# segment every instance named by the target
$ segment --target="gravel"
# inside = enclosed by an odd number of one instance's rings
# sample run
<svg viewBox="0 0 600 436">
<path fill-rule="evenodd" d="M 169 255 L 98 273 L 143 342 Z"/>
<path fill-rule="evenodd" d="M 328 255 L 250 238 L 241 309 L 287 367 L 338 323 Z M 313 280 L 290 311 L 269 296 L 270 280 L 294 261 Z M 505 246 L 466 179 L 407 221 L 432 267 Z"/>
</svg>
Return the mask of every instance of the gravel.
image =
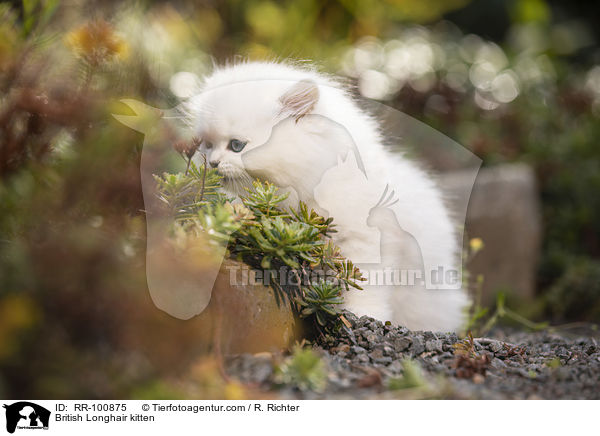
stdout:
<svg viewBox="0 0 600 436">
<path fill-rule="evenodd" d="M 352 328 L 344 327 L 339 334 L 320 337 L 312 347 L 325 364 L 327 383 L 324 389 L 317 391 L 300 391 L 291 386 L 276 385 L 276 367 L 286 361 L 286 356 L 265 353 L 233 356 L 227 359 L 227 370 L 231 376 L 260 387 L 260 389 L 285 398 L 444 398 L 477 399 L 600 399 L 600 347 L 596 333 L 590 331 L 587 336 L 574 337 L 547 331 L 533 333 L 497 329 L 487 338 L 474 338 L 472 342 L 453 333 L 441 333 L 410 331 L 403 327 L 387 325 L 368 317 L 358 318 L 350 313 L 344 313 Z"/>
</svg>

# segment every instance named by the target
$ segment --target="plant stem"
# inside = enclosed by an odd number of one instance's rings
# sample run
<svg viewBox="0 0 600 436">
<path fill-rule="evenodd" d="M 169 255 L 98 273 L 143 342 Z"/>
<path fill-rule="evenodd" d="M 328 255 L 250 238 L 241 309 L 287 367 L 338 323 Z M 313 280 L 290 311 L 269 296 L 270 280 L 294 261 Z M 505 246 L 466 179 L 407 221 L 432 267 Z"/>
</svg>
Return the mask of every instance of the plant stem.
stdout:
<svg viewBox="0 0 600 436">
<path fill-rule="evenodd" d="M 203 154 L 203 175 L 200 193 L 199 200 L 200 201 L 202 201 L 204 193 L 205 187 L 207 168 L 207 161 L 206 156 L 207 155 Z M 188 165 L 189 167 L 189 162 Z"/>
</svg>

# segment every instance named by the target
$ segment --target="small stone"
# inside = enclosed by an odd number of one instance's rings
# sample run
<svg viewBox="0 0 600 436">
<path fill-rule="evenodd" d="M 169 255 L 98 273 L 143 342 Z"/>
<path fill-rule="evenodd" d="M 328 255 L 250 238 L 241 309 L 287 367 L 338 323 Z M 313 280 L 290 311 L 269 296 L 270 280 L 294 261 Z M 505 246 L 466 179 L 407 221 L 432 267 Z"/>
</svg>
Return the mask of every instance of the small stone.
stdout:
<svg viewBox="0 0 600 436">
<path fill-rule="evenodd" d="M 455 357 L 451 352 L 445 351 L 438 357 L 442 360 L 452 359 Z"/>
<path fill-rule="evenodd" d="M 412 342 L 411 338 L 406 337 L 403 337 L 399 338 L 394 341 L 394 345 L 395 349 L 399 351 L 403 351 L 407 350 L 410 346 Z"/>
<path fill-rule="evenodd" d="M 390 371 L 394 373 L 401 373 L 403 370 L 403 366 L 401 361 L 399 360 L 395 360 L 397 361 L 394 361 L 386 368 Z"/>
<path fill-rule="evenodd" d="M 499 342 L 498 342 L 495 341 L 490 343 L 488 348 L 494 353 L 498 353 L 499 352 L 503 349 L 503 345 Z"/>
<path fill-rule="evenodd" d="M 424 352 L 425 351 L 425 347 L 423 343 L 423 340 L 419 337 L 414 337 L 412 341 L 411 350 L 413 354 L 418 355 Z"/>
<path fill-rule="evenodd" d="M 358 321 L 358 317 L 352 313 L 350 312 L 345 311 L 343 314 L 346 319 L 347 320 L 348 320 L 353 327 L 355 327 Z"/>
<path fill-rule="evenodd" d="M 391 357 L 387 357 L 386 356 L 374 359 L 373 358 L 373 362 L 378 364 L 387 365 L 391 363 L 392 363 L 393 359 Z"/>
<path fill-rule="evenodd" d="M 257 366 L 254 371 L 254 380 L 257 382 L 261 384 L 267 381 L 272 374 L 273 372 L 273 368 L 270 364 L 264 363 L 262 364 Z"/>
<path fill-rule="evenodd" d="M 356 335 L 358 335 L 364 338 L 369 332 L 369 330 L 365 327 L 360 327 L 355 330 Z"/>
<path fill-rule="evenodd" d="M 472 380 L 475 384 L 482 384 L 485 380 L 484 376 L 483 376 L 480 374 L 477 373 L 473 375 Z"/>
<path fill-rule="evenodd" d="M 382 386 L 382 378 L 381 373 L 377 370 L 372 368 L 368 368 L 366 374 L 361 378 L 357 382 L 357 386 L 360 388 L 366 388 L 378 386 Z"/>
<path fill-rule="evenodd" d="M 507 366 L 505 362 L 498 358 L 494 358 L 490 364 L 492 368 L 499 369 L 503 369 L 507 368 Z"/>
<path fill-rule="evenodd" d="M 369 358 L 367 354 L 360 354 L 356 357 L 356 361 L 357 360 L 362 363 L 366 363 L 369 362 Z"/>
<path fill-rule="evenodd" d="M 372 331 L 376 331 L 379 328 L 383 327 L 383 325 L 381 322 L 377 321 L 372 321 L 368 326 Z"/>
<path fill-rule="evenodd" d="M 357 322 L 357 326 L 360 327 L 364 327 L 370 322 L 370 318 L 366 316 L 361 316 L 358 320 Z"/>
<path fill-rule="evenodd" d="M 366 352 L 366 349 L 360 346 L 355 346 L 351 347 L 352 352 L 358 355 L 367 353 Z"/>
<path fill-rule="evenodd" d="M 441 340 L 437 339 L 433 340 L 430 340 L 426 341 L 425 345 L 425 349 L 428 351 L 433 351 L 442 352 L 443 350 L 442 346 L 443 344 Z"/>
<path fill-rule="evenodd" d="M 370 355 L 371 359 L 375 360 L 383 357 L 383 352 L 381 351 L 383 350 L 377 349 L 370 353 L 369 352 L 369 357 Z"/>
<path fill-rule="evenodd" d="M 347 344 L 342 344 L 337 347 L 337 352 L 340 353 L 340 352 L 347 353 L 350 351 L 350 346 Z"/>
<path fill-rule="evenodd" d="M 373 344 L 379 342 L 377 335 L 373 334 L 368 334 L 366 338 L 369 343 Z"/>
<path fill-rule="evenodd" d="M 437 339 L 437 338 L 433 332 L 429 331 L 425 331 L 424 333 L 423 331 L 423 336 L 426 341 L 430 340 Z"/>
</svg>

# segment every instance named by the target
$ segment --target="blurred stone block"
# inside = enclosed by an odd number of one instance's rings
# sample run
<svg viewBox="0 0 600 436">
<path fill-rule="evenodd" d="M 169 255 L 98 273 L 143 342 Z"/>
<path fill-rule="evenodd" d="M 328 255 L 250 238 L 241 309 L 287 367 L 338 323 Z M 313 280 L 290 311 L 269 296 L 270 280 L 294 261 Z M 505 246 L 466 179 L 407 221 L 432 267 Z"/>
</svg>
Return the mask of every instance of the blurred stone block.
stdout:
<svg viewBox="0 0 600 436">
<path fill-rule="evenodd" d="M 224 352 L 228 353 L 257 352 L 278 350 L 288 348 L 293 342 L 301 337 L 300 331 L 301 327 L 290 306 L 289 302 L 285 299 L 278 304 L 271 287 L 260 284 L 255 284 L 256 278 L 252 277 L 248 265 L 234 260 L 225 260 L 216 281 L 213 293 L 213 298 L 207 309 L 213 320 L 215 326 L 219 325 L 221 345 Z M 219 323 L 219 316 L 223 317 Z"/>
<path fill-rule="evenodd" d="M 245 353 L 270 352 L 286 349 L 302 336 L 301 324 L 292 311 L 288 301 L 277 304 L 271 287 L 252 283 L 242 278 L 240 271 L 248 269 L 247 265 L 227 258 L 223 263 L 216 280 L 209 304 L 202 313 L 187 320 L 178 319 L 169 315 L 155 306 L 146 292 L 137 294 L 128 303 L 129 321 L 120 327 L 121 331 L 119 336 L 121 345 L 125 350 L 135 350 L 151 363 L 152 367 L 168 372 L 182 370 L 199 358 L 216 351 L 223 355 Z M 232 279 L 232 268 L 238 272 Z M 113 304 L 123 304 L 121 299 Z"/>
<path fill-rule="evenodd" d="M 475 181 L 468 206 L 464 239 L 466 245 L 471 238 L 482 238 L 485 247 L 468 263 L 472 283 L 479 274 L 484 275 L 483 298 L 484 304 L 492 302 L 497 291 L 502 290 L 513 293 L 523 298 L 531 298 L 535 295 L 536 273 L 542 231 L 539 199 L 534 172 L 527 164 L 507 164 L 481 169 Z M 439 184 L 449 199 L 463 193 L 470 188 L 471 173 L 451 172 L 440 176 Z M 447 205 L 452 209 L 451 199 Z"/>
</svg>

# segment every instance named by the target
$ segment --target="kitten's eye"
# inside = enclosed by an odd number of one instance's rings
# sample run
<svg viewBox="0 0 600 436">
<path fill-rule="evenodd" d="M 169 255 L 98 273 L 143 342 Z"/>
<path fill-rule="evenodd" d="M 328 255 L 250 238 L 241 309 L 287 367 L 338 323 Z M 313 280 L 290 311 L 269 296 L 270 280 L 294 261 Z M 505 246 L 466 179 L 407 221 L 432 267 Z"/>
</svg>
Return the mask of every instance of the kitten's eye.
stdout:
<svg viewBox="0 0 600 436">
<path fill-rule="evenodd" d="M 237 153 L 241 152 L 247 143 L 236 139 L 231 139 L 229 142 L 229 148 L 233 151 Z"/>
<path fill-rule="evenodd" d="M 207 149 L 211 149 L 213 145 L 212 142 L 208 141 L 204 141 L 204 144 Z"/>
</svg>

